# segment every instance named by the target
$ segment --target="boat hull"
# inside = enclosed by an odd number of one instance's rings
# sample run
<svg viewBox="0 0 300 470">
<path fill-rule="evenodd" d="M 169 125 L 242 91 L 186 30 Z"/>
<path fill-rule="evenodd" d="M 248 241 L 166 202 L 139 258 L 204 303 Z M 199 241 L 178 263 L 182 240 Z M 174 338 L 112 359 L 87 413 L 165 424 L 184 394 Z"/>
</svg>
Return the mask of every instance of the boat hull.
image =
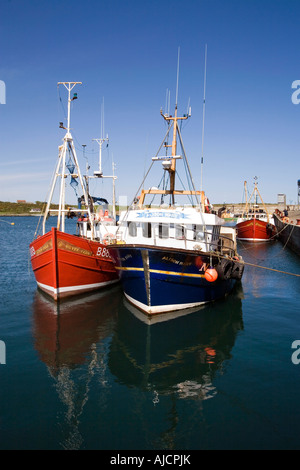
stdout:
<svg viewBox="0 0 300 470">
<path fill-rule="evenodd" d="M 30 251 L 32 268 L 39 288 L 48 294 L 55 300 L 97 290 L 118 282 L 119 277 L 109 253 L 107 247 L 101 243 L 59 231 L 53 227 L 52 230 L 34 240 L 30 245 Z"/>
<path fill-rule="evenodd" d="M 241 278 L 243 269 L 239 270 L 239 275 L 235 278 L 219 275 L 217 280 L 213 282 L 206 281 L 205 270 L 209 264 L 217 264 L 219 260 L 216 255 L 209 255 L 189 250 L 180 250 L 171 248 L 134 245 L 116 245 L 108 247 L 116 265 L 116 269 L 120 274 L 120 278 L 126 298 L 142 311 L 150 315 L 193 307 L 225 297 L 233 288 L 236 282 L 237 278 Z"/>
<path fill-rule="evenodd" d="M 274 221 L 277 231 L 279 240 L 286 246 L 298 255 L 300 255 L 300 225 L 291 224 L 291 223 L 283 221 L 275 212 L 274 217 Z"/>
<path fill-rule="evenodd" d="M 259 242 L 263 242 L 273 240 L 276 233 L 276 229 L 274 225 L 262 220 L 254 218 L 253 219 L 247 220 L 241 222 L 236 224 L 237 239 L 244 241 Z"/>
</svg>

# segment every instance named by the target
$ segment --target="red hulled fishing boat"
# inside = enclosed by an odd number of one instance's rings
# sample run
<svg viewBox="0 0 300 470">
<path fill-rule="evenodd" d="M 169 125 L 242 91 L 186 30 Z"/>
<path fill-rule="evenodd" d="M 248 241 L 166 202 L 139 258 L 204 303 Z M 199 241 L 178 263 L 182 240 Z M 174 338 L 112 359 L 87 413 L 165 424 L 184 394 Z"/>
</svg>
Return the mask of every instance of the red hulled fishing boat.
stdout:
<svg viewBox="0 0 300 470">
<path fill-rule="evenodd" d="M 246 200 L 245 208 L 241 216 L 237 220 L 236 226 L 237 238 L 238 240 L 254 242 L 262 242 L 274 240 L 276 233 L 273 217 L 269 215 L 258 189 L 257 184 L 257 177 L 255 177 L 254 188 L 250 198 Z M 245 180 L 245 193 L 247 197 L 247 184 Z M 260 198 L 261 204 L 257 203 Z"/>
<path fill-rule="evenodd" d="M 105 199 L 91 197 L 89 193 L 88 177 L 85 178 L 85 185 L 80 170 L 72 136 L 70 132 L 70 106 L 72 101 L 78 97 L 76 93 L 71 100 L 70 94 L 75 85 L 82 82 L 60 82 L 68 91 L 68 120 L 67 127 L 60 126 L 67 130 L 63 141 L 63 145 L 59 146 L 58 160 L 47 203 L 43 216 L 42 235 L 36 235 L 30 246 L 31 263 L 38 287 L 56 300 L 62 298 L 96 290 L 118 282 L 118 275 L 106 245 L 107 241 L 114 236 L 116 225 L 114 218 L 108 212 L 108 204 Z M 78 209 L 66 207 L 65 196 L 65 181 L 69 175 L 72 182 L 80 185 L 83 194 L 78 200 Z M 66 233 L 65 219 L 78 216 L 75 234 Z M 60 185 L 58 209 L 50 208 L 55 188 L 60 178 Z M 46 230 L 46 222 L 50 215 L 57 215 L 57 225 Z M 100 171 L 95 172 L 93 177 L 102 179 L 101 162 L 100 157 Z"/>
</svg>

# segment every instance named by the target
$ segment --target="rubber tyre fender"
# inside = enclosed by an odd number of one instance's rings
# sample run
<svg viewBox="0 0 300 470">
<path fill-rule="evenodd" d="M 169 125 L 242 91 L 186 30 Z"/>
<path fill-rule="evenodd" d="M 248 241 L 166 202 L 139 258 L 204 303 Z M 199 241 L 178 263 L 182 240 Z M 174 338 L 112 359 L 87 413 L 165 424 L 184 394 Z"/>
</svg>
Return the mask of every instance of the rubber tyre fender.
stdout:
<svg viewBox="0 0 300 470">
<path fill-rule="evenodd" d="M 244 264 L 236 262 L 234 262 L 231 275 L 231 278 L 239 280 L 242 278 L 244 270 Z"/>
<path fill-rule="evenodd" d="M 232 274 L 233 265 L 234 265 L 233 261 L 225 258 L 224 258 L 220 260 L 218 264 L 215 268 L 217 270 L 219 279 L 226 280 L 230 279 Z"/>
</svg>

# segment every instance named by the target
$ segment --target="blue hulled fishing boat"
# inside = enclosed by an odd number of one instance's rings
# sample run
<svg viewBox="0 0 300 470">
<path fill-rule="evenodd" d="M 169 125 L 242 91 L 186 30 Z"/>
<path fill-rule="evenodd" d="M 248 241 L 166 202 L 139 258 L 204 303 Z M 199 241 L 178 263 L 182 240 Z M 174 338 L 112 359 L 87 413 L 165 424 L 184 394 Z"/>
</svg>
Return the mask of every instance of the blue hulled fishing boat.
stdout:
<svg viewBox="0 0 300 470">
<path fill-rule="evenodd" d="M 128 210 L 121 213 L 117 233 L 117 240 L 108 247 L 121 281 L 126 298 L 137 307 L 149 315 L 193 307 L 225 297 L 233 288 L 237 280 L 242 278 L 245 263 L 237 253 L 235 229 L 224 225 L 224 220 L 215 213 L 204 193 L 195 189 L 181 136 L 180 123 L 189 118 L 191 112 L 179 118 L 176 103 L 174 116 L 161 112 L 162 117 L 167 124 L 167 133 L 155 157 L 153 157 L 151 167 L 157 162 L 162 164 L 163 175 L 159 185 L 148 189 L 142 189 Z M 175 189 L 175 178 L 177 174 L 177 162 L 183 163 L 189 188 Z M 158 156 L 162 147 L 166 148 L 164 157 Z M 177 153 L 177 139 L 180 143 L 181 153 Z M 158 203 L 153 203 L 155 197 L 160 199 Z M 152 199 L 146 204 L 146 197 Z M 145 178 L 140 188 L 144 188 Z M 167 143 L 170 134 L 171 144 Z M 184 197 L 186 202 L 180 202 Z M 170 149 L 171 155 L 167 156 Z M 182 179 L 178 176 L 181 184 Z"/>
</svg>

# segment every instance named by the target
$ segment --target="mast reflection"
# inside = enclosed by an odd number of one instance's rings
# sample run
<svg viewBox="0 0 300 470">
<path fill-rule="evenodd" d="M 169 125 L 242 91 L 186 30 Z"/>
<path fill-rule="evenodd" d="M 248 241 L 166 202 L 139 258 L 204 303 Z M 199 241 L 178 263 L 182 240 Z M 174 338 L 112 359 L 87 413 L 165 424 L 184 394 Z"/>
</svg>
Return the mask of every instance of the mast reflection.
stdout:
<svg viewBox="0 0 300 470">
<path fill-rule="evenodd" d="M 57 419 L 62 430 L 62 439 L 61 446 L 65 449 L 81 449 L 84 440 L 79 430 L 79 426 L 84 408 L 90 396 L 91 382 L 94 377 L 101 392 L 102 405 L 105 406 L 109 389 L 107 360 L 110 338 L 116 325 L 122 294 L 118 286 L 112 289 L 66 301 L 55 302 L 40 291 L 36 291 L 33 303 L 33 328 L 34 344 L 40 359 L 47 367 L 50 374 L 53 379 L 58 396 L 65 410 Z"/>
</svg>

